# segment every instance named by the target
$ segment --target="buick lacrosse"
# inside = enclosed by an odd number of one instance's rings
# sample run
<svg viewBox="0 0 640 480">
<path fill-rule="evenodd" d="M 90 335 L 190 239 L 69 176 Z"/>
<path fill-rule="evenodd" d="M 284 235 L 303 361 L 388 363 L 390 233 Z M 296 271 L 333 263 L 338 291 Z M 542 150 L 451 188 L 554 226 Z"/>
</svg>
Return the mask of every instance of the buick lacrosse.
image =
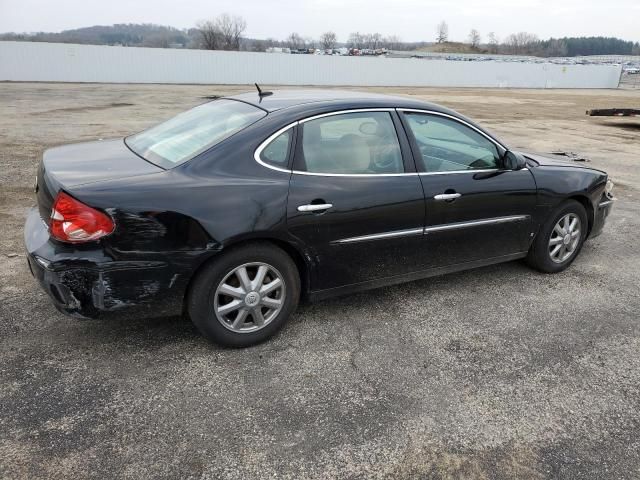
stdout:
<svg viewBox="0 0 640 480">
<path fill-rule="evenodd" d="M 60 311 L 79 317 L 101 317 L 128 311 L 138 315 L 187 314 L 206 338 L 227 346 L 249 346 L 272 336 L 293 313 L 300 299 L 314 300 L 522 258 L 539 271 L 554 273 L 569 267 L 579 253 L 585 239 L 599 234 L 613 205 L 612 184 L 605 173 L 580 163 L 558 161 L 541 155 L 515 151 L 473 121 L 447 108 L 409 98 L 329 90 L 289 90 L 259 92 L 214 99 L 149 129 L 129 137 L 56 147 L 45 152 L 38 168 L 36 190 L 38 206 L 29 213 L 24 230 L 29 268 Z"/>
</svg>

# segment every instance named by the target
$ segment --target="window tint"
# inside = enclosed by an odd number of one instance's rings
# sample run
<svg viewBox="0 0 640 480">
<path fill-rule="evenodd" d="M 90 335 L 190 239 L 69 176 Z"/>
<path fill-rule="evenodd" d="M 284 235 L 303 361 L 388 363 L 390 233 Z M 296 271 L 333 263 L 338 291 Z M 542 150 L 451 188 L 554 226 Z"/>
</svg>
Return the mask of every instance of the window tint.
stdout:
<svg viewBox="0 0 640 480">
<path fill-rule="evenodd" d="M 142 132 L 126 138 L 126 143 L 135 153 L 149 161 L 165 168 L 169 168 L 190 159 L 258 120 L 266 115 L 265 111 L 245 103 L 231 100 L 220 99 L 204 104 L 182 113 L 167 121 Z"/>
<path fill-rule="evenodd" d="M 392 119 L 388 112 L 361 112 L 328 116 L 302 123 L 302 148 L 303 156 L 300 168 L 313 173 L 363 174 L 402 173 L 404 169 L 400 147 Z"/>
<path fill-rule="evenodd" d="M 424 169 L 429 172 L 437 172 L 456 171 L 472 169 L 488 169 L 497 168 L 500 154 L 496 145 L 478 132 L 459 122 L 441 116 L 416 113 L 405 113 L 408 123 L 415 137 L 422 156 Z"/>
<path fill-rule="evenodd" d="M 269 143 L 262 151 L 260 155 L 260 159 L 265 162 L 280 167 L 286 167 L 288 159 L 289 147 L 291 140 L 293 129 L 289 129 L 278 136 Z"/>
</svg>

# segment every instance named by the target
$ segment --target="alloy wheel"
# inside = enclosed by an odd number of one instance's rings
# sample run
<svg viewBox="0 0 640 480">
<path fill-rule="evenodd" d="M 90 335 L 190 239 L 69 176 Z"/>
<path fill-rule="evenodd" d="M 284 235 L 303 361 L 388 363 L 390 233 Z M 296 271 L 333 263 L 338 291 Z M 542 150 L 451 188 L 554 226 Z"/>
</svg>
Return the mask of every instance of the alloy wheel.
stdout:
<svg viewBox="0 0 640 480">
<path fill-rule="evenodd" d="M 560 218 L 552 230 L 548 245 L 549 256 L 554 263 L 563 263 L 571 257 L 577 248 L 581 238 L 581 222 L 579 217 L 573 213 L 569 213 Z"/>
<path fill-rule="evenodd" d="M 238 333 L 247 333 L 256 331 L 265 327 L 279 314 L 283 307 L 286 293 L 285 283 L 282 275 L 272 266 L 265 263 L 254 262 L 241 265 L 235 268 L 226 275 L 216 289 L 214 300 L 214 311 L 217 319 L 225 328 Z"/>
</svg>

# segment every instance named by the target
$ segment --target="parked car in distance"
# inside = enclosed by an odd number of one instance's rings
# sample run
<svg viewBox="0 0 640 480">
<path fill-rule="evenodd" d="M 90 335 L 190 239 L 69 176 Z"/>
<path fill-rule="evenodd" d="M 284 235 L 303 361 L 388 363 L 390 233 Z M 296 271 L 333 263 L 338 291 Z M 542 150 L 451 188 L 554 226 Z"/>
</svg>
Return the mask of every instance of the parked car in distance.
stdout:
<svg viewBox="0 0 640 480">
<path fill-rule="evenodd" d="M 61 312 L 82 317 L 103 317 L 127 311 L 146 315 L 187 314 L 205 337 L 225 346 L 249 346 L 272 336 L 293 313 L 301 297 L 312 301 L 441 274 L 524 258 L 538 271 L 554 273 L 569 267 L 587 238 L 599 234 L 612 207 L 612 184 L 605 173 L 584 165 L 511 150 L 506 144 L 469 119 L 447 108 L 409 98 L 332 90 L 287 90 L 236 95 L 207 102 L 149 129 L 129 137 L 56 147 L 46 151 L 38 168 L 36 188 L 38 206 L 29 213 L 24 230 L 29 268 Z"/>
</svg>

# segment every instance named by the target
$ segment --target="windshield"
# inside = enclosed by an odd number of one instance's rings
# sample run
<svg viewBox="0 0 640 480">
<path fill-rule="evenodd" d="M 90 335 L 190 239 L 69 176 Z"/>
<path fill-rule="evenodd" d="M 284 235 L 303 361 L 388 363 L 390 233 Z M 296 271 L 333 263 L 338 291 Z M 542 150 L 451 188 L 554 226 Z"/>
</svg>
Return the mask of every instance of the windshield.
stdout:
<svg viewBox="0 0 640 480">
<path fill-rule="evenodd" d="M 204 104 L 182 113 L 167 121 L 135 135 L 130 136 L 125 139 L 127 146 L 137 154 L 147 160 L 164 168 L 171 168 L 190 159 L 267 115 L 266 112 L 256 107 L 239 101 L 221 99 Z"/>
</svg>

